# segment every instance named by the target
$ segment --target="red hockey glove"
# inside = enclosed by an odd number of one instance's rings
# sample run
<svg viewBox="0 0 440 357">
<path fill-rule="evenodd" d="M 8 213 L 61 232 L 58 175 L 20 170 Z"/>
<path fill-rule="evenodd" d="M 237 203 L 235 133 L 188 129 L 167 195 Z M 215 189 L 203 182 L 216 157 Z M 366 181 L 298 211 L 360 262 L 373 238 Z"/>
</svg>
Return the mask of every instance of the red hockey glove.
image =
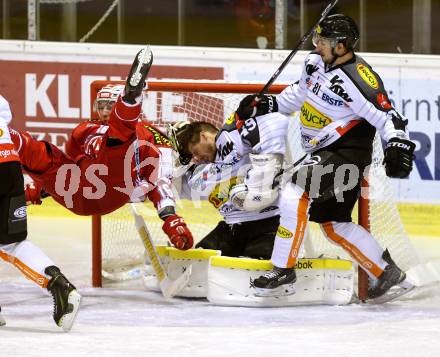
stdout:
<svg viewBox="0 0 440 357">
<path fill-rule="evenodd" d="M 40 205 L 42 204 L 41 197 L 41 187 L 33 182 L 30 183 L 25 185 L 24 189 L 25 193 L 25 198 L 27 206 L 28 205 L 34 204 L 35 205 Z"/>
<path fill-rule="evenodd" d="M 172 215 L 167 217 L 162 227 L 163 231 L 167 234 L 171 242 L 177 249 L 181 250 L 185 250 L 190 249 L 193 245 L 193 237 L 183 218 L 177 215 Z"/>
</svg>

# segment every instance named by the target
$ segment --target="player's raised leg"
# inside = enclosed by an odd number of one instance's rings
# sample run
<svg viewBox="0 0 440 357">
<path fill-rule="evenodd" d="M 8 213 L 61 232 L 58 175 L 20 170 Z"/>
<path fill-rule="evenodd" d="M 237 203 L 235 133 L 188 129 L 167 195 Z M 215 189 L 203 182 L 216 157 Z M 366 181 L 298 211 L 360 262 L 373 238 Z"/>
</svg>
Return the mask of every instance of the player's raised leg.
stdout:
<svg viewBox="0 0 440 357">
<path fill-rule="evenodd" d="M 136 56 L 133 63 L 130 71 L 127 78 L 123 99 L 126 103 L 135 104 L 135 100 L 142 92 L 145 86 L 145 80 L 152 65 L 153 61 L 153 55 L 148 45 L 139 51 Z"/>
</svg>

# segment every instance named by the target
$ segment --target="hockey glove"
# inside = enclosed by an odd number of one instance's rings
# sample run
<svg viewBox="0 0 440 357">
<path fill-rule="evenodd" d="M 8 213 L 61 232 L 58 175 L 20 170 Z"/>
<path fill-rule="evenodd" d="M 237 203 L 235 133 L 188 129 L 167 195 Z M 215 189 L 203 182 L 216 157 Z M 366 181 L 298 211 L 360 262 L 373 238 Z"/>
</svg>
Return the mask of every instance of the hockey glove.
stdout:
<svg viewBox="0 0 440 357">
<path fill-rule="evenodd" d="M 183 218 L 177 215 L 172 215 L 167 217 L 161 229 L 166 233 L 174 247 L 180 250 L 186 250 L 190 249 L 193 245 L 193 237 Z"/>
<path fill-rule="evenodd" d="M 278 106 L 277 101 L 275 96 L 269 95 L 259 95 L 255 94 L 253 95 L 248 95 L 242 99 L 236 112 L 239 120 L 244 120 L 248 119 L 252 117 L 258 116 L 278 111 Z"/>
<path fill-rule="evenodd" d="M 32 205 L 40 205 L 42 204 L 41 197 L 41 187 L 33 182 L 30 183 L 25 185 L 24 189 L 25 193 L 25 197 L 26 203 L 28 205 L 34 204 Z"/>
<path fill-rule="evenodd" d="M 412 171 L 414 155 L 413 154 L 415 148 L 415 144 L 408 140 L 397 138 L 391 138 L 388 142 L 385 148 L 383 165 L 385 165 L 385 169 L 387 177 L 398 178 L 406 178 L 410 173 Z"/>
</svg>

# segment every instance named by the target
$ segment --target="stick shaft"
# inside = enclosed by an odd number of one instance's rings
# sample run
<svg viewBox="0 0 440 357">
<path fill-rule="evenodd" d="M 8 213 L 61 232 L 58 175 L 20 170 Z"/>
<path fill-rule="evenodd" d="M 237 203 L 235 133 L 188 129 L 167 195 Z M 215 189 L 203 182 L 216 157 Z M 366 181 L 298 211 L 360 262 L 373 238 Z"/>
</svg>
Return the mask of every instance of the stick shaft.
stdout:
<svg viewBox="0 0 440 357">
<path fill-rule="evenodd" d="M 260 92 L 259 95 L 265 94 L 287 65 L 307 40 L 314 30 L 326 17 L 336 4 L 339 0 L 333 0 L 330 4 L 329 3 L 322 13 L 320 18 L 316 24 L 305 34 L 294 49 L 290 53 L 287 57 L 275 72 Z"/>
</svg>

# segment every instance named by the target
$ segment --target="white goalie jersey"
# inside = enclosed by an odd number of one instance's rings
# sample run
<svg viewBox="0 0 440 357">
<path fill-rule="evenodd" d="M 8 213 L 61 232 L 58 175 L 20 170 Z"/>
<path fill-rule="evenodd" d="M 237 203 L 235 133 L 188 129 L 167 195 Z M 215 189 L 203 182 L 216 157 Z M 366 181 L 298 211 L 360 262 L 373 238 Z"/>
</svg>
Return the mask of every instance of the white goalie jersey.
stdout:
<svg viewBox="0 0 440 357">
<path fill-rule="evenodd" d="M 188 171 L 182 181 L 182 189 L 184 196 L 193 199 L 202 199 L 207 200 L 217 208 L 228 224 L 264 219 L 279 214 L 278 205 L 278 184 L 282 171 L 282 159 L 286 151 L 286 137 L 288 126 L 288 118 L 280 113 L 273 113 L 249 119 L 242 125 L 237 125 L 233 115 L 228 120 L 216 136 L 216 147 L 217 151 L 214 163 L 199 164 Z M 231 200 L 231 190 L 240 185 L 247 185 L 252 188 L 255 183 L 247 182 L 252 173 L 258 171 L 257 178 L 265 178 L 264 182 L 270 179 L 271 201 L 267 205 L 263 205 L 251 211 L 237 208 Z M 268 164 L 264 165 L 266 175 L 262 174 L 260 170 L 255 170 L 255 163 L 260 157 L 264 160 L 269 157 Z M 258 195 L 255 200 L 264 199 L 264 195 Z M 276 165 L 269 165 L 276 161 Z"/>
</svg>

